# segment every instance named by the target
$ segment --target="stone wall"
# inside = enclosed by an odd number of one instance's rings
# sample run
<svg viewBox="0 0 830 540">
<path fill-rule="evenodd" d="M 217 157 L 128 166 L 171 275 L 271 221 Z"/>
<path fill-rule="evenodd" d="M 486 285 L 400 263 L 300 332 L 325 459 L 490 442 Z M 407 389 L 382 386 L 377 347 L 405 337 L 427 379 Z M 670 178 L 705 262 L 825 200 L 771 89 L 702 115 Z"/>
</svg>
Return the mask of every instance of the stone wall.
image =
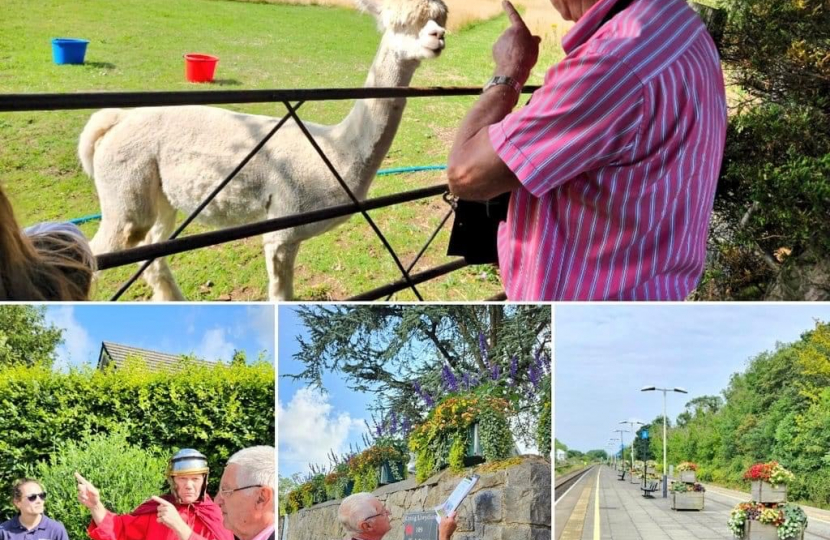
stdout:
<svg viewBox="0 0 830 540">
<path fill-rule="evenodd" d="M 473 491 L 466 498 L 458 511 L 458 528 L 452 540 L 551 540 L 551 466 L 548 460 L 535 456 L 524 456 L 518 464 L 486 473 L 487 464 L 474 471 L 481 476 Z M 418 485 L 413 478 L 380 488 L 373 493 L 391 510 L 392 530 L 385 536 L 385 540 L 403 540 L 402 517 L 404 513 L 429 510 L 443 502 L 456 486 L 460 477 L 446 470 Z M 298 512 L 289 516 L 282 540 L 334 540 L 346 537 L 337 520 L 338 501 L 330 501 Z"/>
</svg>

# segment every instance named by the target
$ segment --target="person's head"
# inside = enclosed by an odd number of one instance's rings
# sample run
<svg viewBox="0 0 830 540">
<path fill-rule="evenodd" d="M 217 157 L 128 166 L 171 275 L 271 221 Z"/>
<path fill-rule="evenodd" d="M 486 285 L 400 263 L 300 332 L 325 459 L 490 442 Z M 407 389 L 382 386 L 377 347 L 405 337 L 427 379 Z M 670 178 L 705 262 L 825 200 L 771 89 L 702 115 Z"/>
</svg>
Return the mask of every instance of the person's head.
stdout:
<svg viewBox="0 0 830 540">
<path fill-rule="evenodd" d="M 338 518 L 341 524 L 349 534 L 368 540 L 378 540 L 391 530 L 390 513 L 381 502 L 372 493 L 363 492 L 349 495 L 341 502 L 338 513 Z"/>
<path fill-rule="evenodd" d="M 77 228 L 69 224 L 41 227 L 28 235 L 23 233 L 15 219 L 12 206 L 0 186 L 0 300 L 28 300 L 43 301 L 88 300 L 96 265 L 95 259 L 86 240 Z"/>
<path fill-rule="evenodd" d="M 598 0 L 551 0 L 552 5 L 556 8 L 565 20 L 572 21 L 577 21 L 594 5 L 600 1 Z"/>
<path fill-rule="evenodd" d="M 13 504 L 18 510 L 22 516 L 34 516 L 43 514 L 46 493 L 38 481 L 30 478 L 18 479 L 13 485 L 12 490 L 12 500 Z"/>
<path fill-rule="evenodd" d="M 202 499 L 206 492 L 209 470 L 206 456 L 197 451 L 192 449 L 182 449 L 170 458 L 166 474 L 172 494 L 179 504 L 190 504 Z"/>
<path fill-rule="evenodd" d="M 275 478 L 275 448 L 270 446 L 256 446 L 241 450 L 230 457 L 221 479 L 219 488 L 215 501 L 222 511 L 224 527 L 242 540 L 250 540 L 267 527 L 274 524 L 276 483 Z"/>
</svg>

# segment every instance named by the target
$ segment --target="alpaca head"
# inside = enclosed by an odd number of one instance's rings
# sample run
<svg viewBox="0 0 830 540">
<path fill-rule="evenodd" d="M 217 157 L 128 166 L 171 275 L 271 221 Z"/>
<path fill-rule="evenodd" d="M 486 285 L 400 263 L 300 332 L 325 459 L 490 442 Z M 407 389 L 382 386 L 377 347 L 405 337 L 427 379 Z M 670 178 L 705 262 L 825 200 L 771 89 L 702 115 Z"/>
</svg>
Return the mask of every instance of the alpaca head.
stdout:
<svg viewBox="0 0 830 540">
<path fill-rule="evenodd" d="M 438 57 L 445 46 L 444 36 L 448 9 L 442 0 L 356 0 L 358 7 L 370 13 L 376 18 L 379 28 L 385 34 L 385 38 L 402 60 L 420 60 Z"/>
</svg>

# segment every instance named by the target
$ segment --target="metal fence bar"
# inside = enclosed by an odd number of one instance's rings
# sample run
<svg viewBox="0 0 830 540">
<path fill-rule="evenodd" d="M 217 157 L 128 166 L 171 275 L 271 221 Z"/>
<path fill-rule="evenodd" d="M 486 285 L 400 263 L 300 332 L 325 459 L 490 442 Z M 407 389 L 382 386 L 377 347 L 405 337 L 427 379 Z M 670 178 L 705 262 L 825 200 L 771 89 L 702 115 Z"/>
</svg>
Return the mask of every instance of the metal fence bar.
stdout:
<svg viewBox="0 0 830 540">
<path fill-rule="evenodd" d="M 462 258 L 440 266 L 427 270 L 423 272 L 411 275 L 411 279 L 415 284 L 419 284 L 468 266 L 468 263 Z M 377 300 L 385 296 L 405 289 L 409 287 L 408 283 L 402 280 L 395 282 L 352 297 L 347 300 L 352 301 L 364 301 Z"/>
<path fill-rule="evenodd" d="M 0 94 L 0 112 L 57 110 L 90 109 L 106 107 L 126 107 L 194 105 L 298 101 L 313 101 L 440 96 L 473 96 L 481 93 L 481 87 L 359 87 L 354 88 L 298 89 L 283 89 L 203 91 L 123 92 L 49 93 Z M 532 93 L 539 86 L 528 86 L 523 89 L 523 93 Z"/>
<path fill-rule="evenodd" d="M 255 223 L 192 235 L 158 243 L 100 255 L 97 258 L 98 270 L 104 270 L 142 261 L 152 258 L 167 256 L 271 232 L 352 214 L 358 212 L 354 204 L 345 204 L 309 212 L 267 220 Z M 439 195 L 447 191 L 447 184 L 442 184 L 362 201 L 365 210 L 373 210 Z"/>
<path fill-rule="evenodd" d="M 407 273 L 410 273 L 442 229 L 446 223 L 453 214 L 455 210 L 452 207 L 447 213 L 441 222 L 407 268 Z M 390 293 L 386 298 L 386 301 L 390 301 L 394 293 Z"/>
<path fill-rule="evenodd" d="M 318 144 L 305 125 L 288 102 L 284 102 L 289 113 L 314 149 L 318 154 L 332 174 L 380 240 L 396 264 L 404 279 L 412 290 L 418 300 L 424 301 L 410 278 L 408 270 L 404 268 L 402 263 L 394 250 L 379 228 L 371 218 L 359 200 L 354 194 L 322 149 Z"/>
<path fill-rule="evenodd" d="M 234 169 L 202 202 L 184 221 L 172 234 L 168 239 L 175 239 L 203 210 L 241 170 L 259 151 L 287 121 L 289 117 L 283 117 L 274 127 L 246 156 Z M 155 260 L 151 259 L 144 262 L 140 268 L 125 282 L 111 298 L 112 302 L 118 300 L 141 275 Z M 302 102 L 297 104 L 297 108 L 302 107 Z"/>
</svg>

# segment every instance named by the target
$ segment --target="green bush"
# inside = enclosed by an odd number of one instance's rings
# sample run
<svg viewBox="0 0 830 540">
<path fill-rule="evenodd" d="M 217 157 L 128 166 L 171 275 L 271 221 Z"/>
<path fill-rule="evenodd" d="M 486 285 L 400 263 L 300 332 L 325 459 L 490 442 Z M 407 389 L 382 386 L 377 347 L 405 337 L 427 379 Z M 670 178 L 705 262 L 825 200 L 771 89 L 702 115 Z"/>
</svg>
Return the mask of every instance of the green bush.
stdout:
<svg viewBox="0 0 830 540">
<path fill-rule="evenodd" d="M 221 471 L 228 457 L 241 448 L 256 445 L 273 445 L 275 440 L 274 389 L 275 376 L 272 364 L 226 366 L 219 364 L 212 369 L 191 365 L 176 373 L 150 372 L 141 360 L 131 360 L 126 367 L 118 370 L 98 371 L 87 369 L 56 373 L 42 367 L 11 367 L 0 370 L 0 486 L 6 487 L 35 463 L 46 460 L 65 442 L 78 440 L 85 435 L 111 432 L 123 427 L 130 444 L 143 448 L 159 447 L 168 456 L 177 448 L 195 448 L 207 456 L 212 472 L 210 489 L 215 492 Z"/>
<path fill-rule="evenodd" d="M 86 530 L 91 518 L 89 511 L 78 502 L 74 472 L 78 471 L 100 490 L 102 501 L 106 508 L 116 513 L 128 513 L 151 496 L 169 491 L 164 476 L 168 455 L 157 448 L 145 450 L 128 443 L 126 431 L 121 430 L 105 435 L 88 436 L 79 442 L 69 441 L 60 444 L 47 462 L 41 461 L 27 471 L 25 475 L 38 479 L 49 494 L 47 505 L 47 515 L 64 523 L 70 539 L 87 538 Z"/>
<path fill-rule="evenodd" d="M 546 376 L 542 384 L 541 401 L 539 407 L 539 417 L 537 426 L 536 441 L 539 452 L 542 456 L 550 458 L 552 449 L 552 407 L 551 376 Z"/>
</svg>

